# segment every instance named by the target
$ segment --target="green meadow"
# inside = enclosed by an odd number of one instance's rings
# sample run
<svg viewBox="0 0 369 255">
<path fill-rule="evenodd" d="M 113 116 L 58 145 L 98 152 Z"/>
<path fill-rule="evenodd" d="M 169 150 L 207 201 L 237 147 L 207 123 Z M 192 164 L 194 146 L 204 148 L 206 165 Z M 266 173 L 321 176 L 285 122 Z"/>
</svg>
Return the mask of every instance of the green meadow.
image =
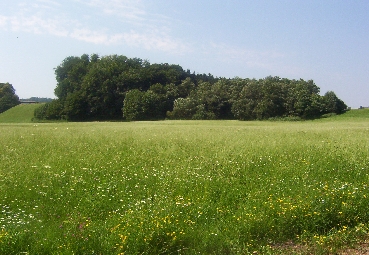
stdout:
<svg viewBox="0 0 369 255">
<path fill-rule="evenodd" d="M 36 123 L 5 123 L 4 118 L 0 125 L 0 254 L 312 254 L 333 254 L 368 237 L 369 225 L 369 110 L 353 110 L 342 115 L 319 120 L 295 122 L 271 121 L 195 121 Z"/>
</svg>

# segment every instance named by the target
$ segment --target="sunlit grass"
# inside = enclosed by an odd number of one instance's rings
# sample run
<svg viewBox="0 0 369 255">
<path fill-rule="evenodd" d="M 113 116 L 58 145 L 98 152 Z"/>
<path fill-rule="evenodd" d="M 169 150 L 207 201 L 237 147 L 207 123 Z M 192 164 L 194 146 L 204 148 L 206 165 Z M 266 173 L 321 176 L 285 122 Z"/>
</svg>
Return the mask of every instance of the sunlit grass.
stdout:
<svg viewBox="0 0 369 255">
<path fill-rule="evenodd" d="M 197 121 L 174 121 L 110 123 L 0 124 L 0 210 L 0 254 L 18 254 L 23 251 L 32 254 L 197 254 L 278 253 L 278 245 L 290 241 L 300 244 L 312 243 L 320 253 L 333 248 L 338 249 L 347 237 L 352 240 L 368 232 L 369 213 L 367 209 L 369 194 L 368 183 L 369 179 L 368 170 L 369 122 L 341 120 L 337 119 L 288 123 L 281 122 Z"/>
<path fill-rule="evenodd" d="M 41 103 L 39 104 L 21 104 L 14 107 L 0 114 L 0 123 L 31 123 L 33 118 L 34 112 L 34 110 L 42 105 Z"/>
</svg>

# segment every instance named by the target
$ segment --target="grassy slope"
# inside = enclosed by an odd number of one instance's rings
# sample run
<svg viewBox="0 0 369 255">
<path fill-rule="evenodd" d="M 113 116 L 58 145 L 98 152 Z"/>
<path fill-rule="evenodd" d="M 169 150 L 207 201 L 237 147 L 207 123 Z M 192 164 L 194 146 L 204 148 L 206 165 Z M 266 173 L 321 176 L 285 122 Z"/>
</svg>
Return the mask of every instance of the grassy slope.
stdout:
<svg viewBox="0 0 369 255">
<path fill-rule="evenodd" d="M 369 109 L 353 109 L 355 110 L 351 110 L 341 115 L 334 116 L 327 119 L 336 120 L 344 120 L 342 119 L 349 120 L 356 120 L 354 121 L 360 120 L 358 119 L 364 120 L 369 118 Z"/>
<path fill-rule="evenodd" d="M 33 114 L 34 114 L 34 110 L 42 104 L 21 104 L 19 105 L 14 107 L 0 114 L 0 123 L 28 123 L 32 122 Z"/>
</svg>

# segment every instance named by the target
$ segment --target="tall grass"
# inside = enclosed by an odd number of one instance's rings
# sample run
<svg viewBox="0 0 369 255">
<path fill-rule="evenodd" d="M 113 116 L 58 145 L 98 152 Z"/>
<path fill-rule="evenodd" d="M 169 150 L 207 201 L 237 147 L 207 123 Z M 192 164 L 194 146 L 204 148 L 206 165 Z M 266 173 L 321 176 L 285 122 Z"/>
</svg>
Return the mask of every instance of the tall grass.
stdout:
<svg viewBox="0 0 369 255">
<path fill-rule="evenodd" d="M 273 122 L 202 121 L 169 121 L 118 123 L 0 124 L 0 210 L 0 254 L 17 254 L 24 252 L 35 254 L 217 254 L 277 253 L 276 246 L 291 240 L 296 243 L 310 242 L 321 246 L 334 247 L 351 233 L 366 235 L 368 230 L 369 130 L 368 121 L 337 121 Z"/>
</svg>

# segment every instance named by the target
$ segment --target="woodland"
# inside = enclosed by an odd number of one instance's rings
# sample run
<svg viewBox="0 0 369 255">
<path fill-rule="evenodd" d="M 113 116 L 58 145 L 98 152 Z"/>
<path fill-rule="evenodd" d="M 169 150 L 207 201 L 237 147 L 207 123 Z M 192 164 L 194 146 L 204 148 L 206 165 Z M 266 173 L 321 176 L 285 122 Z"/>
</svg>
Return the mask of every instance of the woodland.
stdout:
<svg viewBox="0 0 369 255">
<path fill-rule="evenodd" d="M 333 114 L 340 114 L 346 111 L 347 106 L 332 90 L 320 96 L 320 88 L 311 80 L 299 80 L 268 76 L 262 79 L 215 77 L 211 74 L 199 74 L 184 69 L 178 65 L 164 63 L 160 64 L 152 64 L 148 61 L 137 58 L 131 58 L 121 55 L 100 56 L 96 54 L 89 55 L 85 54 L 79 57 L 73 56 L 65 58 L 60 65 L 55 68 L 55 72 L 57 84 L 54 92 L 57 99 L 44 104 L 35 111 L 35 119 L 44 120 L 58 120 L 62 119 L 72 121 L 111 120 L 129 120 L 194 119 L 226 119 L 249 120 L 282 119 L 294 120 L 318 118 Z"/>
</svg>

